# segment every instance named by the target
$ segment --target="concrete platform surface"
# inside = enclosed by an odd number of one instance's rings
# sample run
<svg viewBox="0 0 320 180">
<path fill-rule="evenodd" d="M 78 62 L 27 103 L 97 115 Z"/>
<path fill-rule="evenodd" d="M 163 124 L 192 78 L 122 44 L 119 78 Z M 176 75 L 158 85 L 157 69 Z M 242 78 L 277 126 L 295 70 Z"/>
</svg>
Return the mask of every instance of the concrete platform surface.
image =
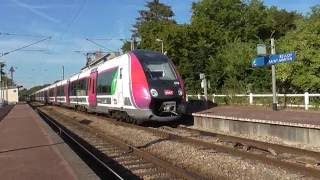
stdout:
<svg viewBox="0 0 320 180">
<path fill-rule="evenodd" d="M 61 138 L 59 138 L 31 108 L 28 104 L 18 104 L 10 112 L 0 123 L 0 175 L 1 179 L 30 179 L 34 180 L 53 179 L 65 180 L 82 179 L 96 179 L 94 174 L 64 142 Z"/>
<path fill-rule="evenodd" d="M 194 118 L 194 127 L 210 131 L 236 135 L 244 135 L 248 137 L 274 137 L 286 144 L 295 145 L 305 145 L 320 147 L 320 112 L 283 111 L 285 110 L 273 112 L 272 110 L 254 107 L 220 106 L 222 107 L 215 107 L 207 110 L 192 114 Z"/>
<path fill-rule="evenodd" d="M 252 107 L 230 106 L 219 106 L 207 110 L 196 113 L 193 113 L 194 116 L 211 117 L 211 118 L 224 119 L 244 121 L 257 122 L 262 123 L 273 124 L 303 127 L 313 128 L 320 129 L 320 112 L 296 111 L 284 111 L 286 110 L 275 111 L 275 112 L 270 109 L 266 109 L 257 107 Z"/>
</svg>

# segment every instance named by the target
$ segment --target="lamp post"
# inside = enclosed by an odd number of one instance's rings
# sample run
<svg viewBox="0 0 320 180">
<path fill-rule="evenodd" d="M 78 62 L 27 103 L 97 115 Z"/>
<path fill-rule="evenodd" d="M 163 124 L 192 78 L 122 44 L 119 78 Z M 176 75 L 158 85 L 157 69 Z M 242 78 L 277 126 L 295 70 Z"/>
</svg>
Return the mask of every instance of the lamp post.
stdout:
<svg viewBox="0 0 320 180">
<path fill-rule="evenodd" d="M 161 42 L 161 51 L 163 55 L 164 52 L 164 47 L 163 40 L 157 38 L 156 40 L 157 42 Z"/>
<path fill-rule="evenodd" d="M 4 62 L 0 62 L 0 83 L 1 89 L 0 87 L 1 91 L 0 92 L 1 106 L 5 105 L 4 104 L 4 85 L 3 81 L 4 83 L 3 79 L 4 79 L 2 75 L 4 66 L 5 66 Z"/>
</svg>

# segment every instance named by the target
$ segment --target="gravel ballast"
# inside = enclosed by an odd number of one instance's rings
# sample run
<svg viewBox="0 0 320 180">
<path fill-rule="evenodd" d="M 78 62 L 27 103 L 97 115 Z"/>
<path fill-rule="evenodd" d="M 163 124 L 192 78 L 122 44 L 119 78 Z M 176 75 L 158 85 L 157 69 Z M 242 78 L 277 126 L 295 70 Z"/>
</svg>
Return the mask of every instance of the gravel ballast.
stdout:
<svg viewBox="0 0 320 180">
<path fill-rule="evenodd" d="M 86 125 L 106 134 L 120 139 L 132 145 L 145 148 L 146 150 L 160 158 L 176 165 L 177 166 L 184 168 L 210 179 L 217 177 L 223 177 L 223 179 L 301 179 L 309 179 L 311 178 L 306 178 L 301 175 L 286 171 L 286 170 L 269 165 L 246 159 L 215 151 L 211 149 L 205 149 L 201 147 L 196 147 L 192 145 L 169 140 L 163 139 L 148 132 L 129 127 L 127 127 L 116 125 L 100 117 L 77 112 L 63 108 L 57 107 L 47 106 L 40 109 L 51 115 L 58 114 L 71 117 L 69 121 L 78 121 L 78 122 Z"/>
</svg>

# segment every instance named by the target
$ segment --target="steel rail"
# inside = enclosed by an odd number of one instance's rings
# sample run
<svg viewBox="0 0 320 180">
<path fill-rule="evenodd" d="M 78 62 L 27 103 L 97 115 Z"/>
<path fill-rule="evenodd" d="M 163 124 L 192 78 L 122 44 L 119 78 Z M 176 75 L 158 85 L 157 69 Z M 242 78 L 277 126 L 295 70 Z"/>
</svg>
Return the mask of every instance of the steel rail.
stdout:
<svg viewBox="0 0 320 180">
<path fill-rule="evenodd" d="M 199 140 L 194 138 L 182 136 L 177 135 L 169 132 L 161 131 L 158 129 L 145 127 L 118 121 L 114 119 L 100 116 L 102 119 L 107 120 L 112 123 L 116 125 L 120 125 L 126 127 L 133 128 L 145 131 L 166 139 L 179 142 L 191 144 L 197 146 L 201 146 L 208 149 L 212 149 L 218 152 L 231 154 L 232 155 L 247 158 L 245 159 L 257 160 L 265 164 L 269 164 L 274 166 L 283 168 L 289 170 L 293 172 L 297 172 L 304 175 L 308 177 L 313 177 L 320 178 L 320 170 L 312 167 L 306 166 L 303 163 L 295 162 L 289 160 L 279 159 L 275 156 L 275 158 L 271 158 L 264 155 L 255 154 L 250 152 L 240 150 L 224 145 L 211 143 Z M 199 130 L 191 129 L 188 131 L 199 133 L 199 135 L 205 135 L 215 137 L 220 137 L 224 141 L 238 143 L 251 147 L 262 150 L 270 152 L 270 147 L 272 147 L 274 151 L 290 153 L 303 156 L 308 155 L 311 157 L 319 159 L 319 153 L 311 151 L 296 148 L 264 142 L 248 139 L 238 137 L 219 134 L 215 133 L 210 135 L 210 132 L 201 131 Z M 91 116 L 96 116 L 82 112 L 78 112 Z M 187 130 L 186 128 L 178 127 L 185 130 Z"/>
<path fill-rule="evenodd" d="M 320 170 L 316 168 L 311 167 L 307 167 L 304 163 L 298 162 L 294 162 L 289 160 L 274 158 L 267 157 L 264 155 L 255 154 L 250 152 L 239 150 L 235 148 L 224 145 L 216 144 L 198 140 L 194 138 L 182 136 L 177 135 L 169 132 L 161 131 L 159 129 L 140 126 L 123 122 L 117 121 L 114 119 L 104 117 L 103 119 L 110 120 L 108 121 L 115 124 L 127 127 L 134 128 L 141 130 L 146 131 L 158 136 L 179 142 L 192 144 L 196 146 L 201 146 L 209 149 L 213 149 L 219 152 L 231 154 L 232 155 L 247 158 L 245 159 L 257 160 L 265 164 L 270 164 L 276 167 L 281 167 L 285 169 L 290 170 L 293 172 L 298 172 L 308 177 L 313 177 L 320 178 Z M 219 134 L 216 133 L 212 134 L 208 132 L 187 128 L 178 127 L 185 130 L 193 131 L 203 135 L 209 135 L 219 137 L 221 137 L 222 140 L 231 142 L 238 143 L 257 149 L 270 152 L 270 149 L 273 150 L 283 153 L 291 153 L 295 155 L 306 156 L 318 159 L 320 162 L 320 153 L 312 151 L 301 149 L 280 145 L 259 141 L 237 137 Z"/>
</svg>

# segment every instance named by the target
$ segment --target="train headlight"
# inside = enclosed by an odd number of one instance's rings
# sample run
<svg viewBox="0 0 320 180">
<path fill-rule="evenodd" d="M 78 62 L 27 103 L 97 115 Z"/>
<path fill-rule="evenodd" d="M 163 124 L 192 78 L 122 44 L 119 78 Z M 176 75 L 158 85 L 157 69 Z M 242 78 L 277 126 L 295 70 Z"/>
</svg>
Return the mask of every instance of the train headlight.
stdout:
<svg viewBox="0 0 320 180">
<path fill-rule="evenodd" d="M 178 95 L 181 96 L 183 95 L 183 93 L 182 89 L 179 89 L 178 91 Z"/>
<path fill-rule="evenodd" d="M 152 97 L 157 97 L 158 96 L 158 92 L 154 89 L 151 89 L 150 92 Z"/>
</svg>

